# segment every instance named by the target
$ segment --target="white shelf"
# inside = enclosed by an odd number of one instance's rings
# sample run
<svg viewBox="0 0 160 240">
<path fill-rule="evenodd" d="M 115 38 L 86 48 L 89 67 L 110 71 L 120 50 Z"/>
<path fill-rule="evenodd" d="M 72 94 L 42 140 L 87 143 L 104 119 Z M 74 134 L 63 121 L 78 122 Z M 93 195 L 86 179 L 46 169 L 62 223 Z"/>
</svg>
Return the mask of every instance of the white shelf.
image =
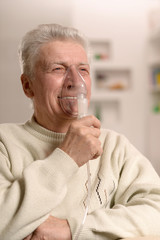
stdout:
<svg viewBox="0 0 160 240">
<path fill-rule="evenodd" d="M 160 86 L 152 86 L 151 89 L 151 93 L 160 93 Z"/>
<path fill-rule="evenodd" d="M 159 27 L 157 27 L 150 37 L 150 40 L 152 44 L 156 44 L 160 45 L 160 24 Z"/>
<path fill-rule="evenodd" d="M 152 56 L 150 56 L 150 58 L 148 62 L 150 68 L 157 66 L 160 66 L 160 52 L 159 54 Z"/>
<path fill-rule="evenodd" d="M 111 58 L 111 44 L 109 40 L 105 39 L 106 40 L 102 39 L 91 39 L 90 42 L 91 51 L 92 59 L 98 61 L 103 61 L 107 60 Z"/>
<path fill-rule="evenodd" d="M 99 101 L 99 99 L 107 100 L 112 98 L 113 99 L 114 99 L 118 92 L 123 92 L 130 89 L 131 85 L 131 74 L 130 67 L 125 64 L 121 64 L 120 62 L 115 62 L 113 58 L 110 57 L 105 59 L 101 58 L 95 59 L 97 58 L 92 58 L 92 63 L 91 67 L 93 82 L 93 91 L 94 101 Z M 103 55 L 103 53 L 105 54 L 110 53 L 110 51 L 111 45 L 109 41 L 105 40 L 101 39 L 103 40 L 92 40 L 91 43 L 92 50 L 95 54 L 99 53 Z M 114 93 L 114 97 L 112 97 L 113 95 Z M 110 95 L 109 99 L 108 95 Z"/>
<path fill-rule="evenodd" d="M 97 93 L 92 92 L 91 102 L 100 102 L 115 101 L 120 101 L 122 98 L 124 94 L 125 93 L 120 92 L 122 91 L 116 91 L 118 92 L 105 90 L 101 92 L 102 93 L 96 92 Z"/>
<path fill-rule="evenodd" d="M 160 27 L 156 29 L 156 30 L 150 37 L 149 46 L 151 49 L 150 55 L 149 56 L 148 67 L 150 74 L 149 78 L 150 82 L 150 97 L 151 107 L 150 112 L 148 129 L 149 133 L 148 143 L 149 149 L 148 149 L 150 157 L 151 160 L 154 167 L 158 170 L 158 171 L 160 175 L 160 163 L 159 159 L 160 155 L 160 150 L 159 146 L 160 138 L 160 111 L 159 113 L 160 105 Z"/>
<path fill-rule="evenodd" d="M 115 70 L 127 70 L 131 68 L 130 66 L 126 64 L 122 64 L 114 61 L 112 60 L 102 60 L 104 61 L 96 60 L 98 61 L 94 60 L 91 65 L 93 69 L 100 69 Z"/>
<path fill-rule="evenodd" d="M 132 84 L 131 82 L 132 78 L 131 73 L 131 66 L 128 66 L 128 63 L 123 63 L 115 61 L 111 51 L 112 50 L 110 41 L 101 39 L 103 40 L 92 40 L 91 45 L 93 53 L 92 57 L 91 68 L 92 82 L 93 80 L 92 87 L 92 95 L 90 103 L 89 112 L 94 115 L 98 117 L 101 121 L 103 127 L 114 129 L 119 131 L 122 123 L 123 103 L 126 98 L 126 94 L 130 93 Z M 103 58 L 103 54 L 109 56 Z"/>
</svg>

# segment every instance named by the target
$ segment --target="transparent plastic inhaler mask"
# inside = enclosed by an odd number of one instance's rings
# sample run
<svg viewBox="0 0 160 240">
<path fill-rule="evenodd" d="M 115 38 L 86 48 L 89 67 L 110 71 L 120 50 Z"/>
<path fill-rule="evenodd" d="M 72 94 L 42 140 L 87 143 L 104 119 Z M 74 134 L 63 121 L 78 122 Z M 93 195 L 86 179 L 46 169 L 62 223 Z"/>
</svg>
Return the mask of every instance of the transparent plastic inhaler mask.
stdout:
<svg viewBox="0 0 160 240">
<path fill-rule="evenodd" d="M 63 80 L 63 84 L 59 100 L 60 101 L 60 105 L 64 113 L 71 117 L 78 118 L 80 118 L 87 115 L 88 106 L 87 95 L 87 90 L 84 78 L 82 76 L 75 65 L 71 65 L 67 70 Z"/>
</svg>

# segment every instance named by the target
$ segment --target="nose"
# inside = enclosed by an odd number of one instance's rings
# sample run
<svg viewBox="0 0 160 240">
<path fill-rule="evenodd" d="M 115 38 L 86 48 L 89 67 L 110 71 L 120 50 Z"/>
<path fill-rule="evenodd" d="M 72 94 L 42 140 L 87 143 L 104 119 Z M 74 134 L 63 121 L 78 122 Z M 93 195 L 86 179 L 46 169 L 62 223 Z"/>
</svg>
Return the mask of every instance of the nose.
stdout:
<svg viewBox="0 0 160 240">
<path fill-rule="evenodd" d="M 71 65 L 67 71 L 66 78 L 64 82 L 64 83 L 66 86 L 68 90 L 70 90 L 74 88 L 74 89 L 78 87 L 80 83 L 80 75 L 76 67 L 77 66 L 72 65 L 72 67 Z"/>
</svg>

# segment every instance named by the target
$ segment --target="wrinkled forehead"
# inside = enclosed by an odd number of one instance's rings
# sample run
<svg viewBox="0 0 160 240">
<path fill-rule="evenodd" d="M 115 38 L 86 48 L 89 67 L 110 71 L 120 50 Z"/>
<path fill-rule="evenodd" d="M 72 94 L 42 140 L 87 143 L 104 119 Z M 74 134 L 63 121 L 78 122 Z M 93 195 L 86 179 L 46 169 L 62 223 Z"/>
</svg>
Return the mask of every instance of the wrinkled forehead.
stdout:
<svg viewBox="0 0 160 240">
<path fill-rule="evenodd" d="M 66 65 L 67 66 L 73 65 L 73 64 L 77 65 L 81 64 L 85 64 L 89 65 L 88 58 L 87 54 L 83 46 L 76 42 L 72 41 L 63 41 L 65 42 L 59 41 L 54 41 L 46 44 L 42 45 L 38 55 L 38 59 L 37 60 L 41 62 L 42 65 L 46 66 L 51 65 L 55 63 L 62 63 Z"/>
</svg>

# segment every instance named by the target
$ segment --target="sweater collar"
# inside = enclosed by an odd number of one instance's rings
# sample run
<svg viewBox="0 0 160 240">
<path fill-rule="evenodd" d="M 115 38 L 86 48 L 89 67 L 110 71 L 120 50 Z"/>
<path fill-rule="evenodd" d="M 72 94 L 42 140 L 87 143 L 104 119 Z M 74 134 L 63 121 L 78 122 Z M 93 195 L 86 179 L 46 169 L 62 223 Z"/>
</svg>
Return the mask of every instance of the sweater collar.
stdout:
<svg viewBox="0 0 160 240">
<path fill-rule="evenodd" d="M 27 121 L 24 126 L 28 132 L 29 132 L 36 137 L 44 141 L 47 141 L 51 142 L 55 141 L 60 142 L 64 140 L 65 134 L 66 133 L 57 133 L 47 129 L 38 124 L 35 119 L 33 115 L 31 119 L 32 120 Z"/>
</svg>

